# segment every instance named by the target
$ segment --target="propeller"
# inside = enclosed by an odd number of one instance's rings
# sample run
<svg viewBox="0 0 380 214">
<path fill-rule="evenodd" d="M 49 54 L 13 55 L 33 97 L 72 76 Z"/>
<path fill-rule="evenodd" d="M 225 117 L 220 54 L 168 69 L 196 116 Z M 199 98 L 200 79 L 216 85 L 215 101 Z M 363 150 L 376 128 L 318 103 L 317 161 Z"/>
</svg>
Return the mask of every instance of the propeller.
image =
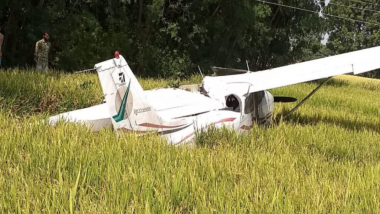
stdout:
<svg viewBox="0 0 380 214">
<path fill-rule="evenodd" d="M 280 102 L 285 103 L 296 102 L 297 100 L 297 98 L 292 97 L 276 96 L 274 98 L 274 102 Z"/>
</svg>

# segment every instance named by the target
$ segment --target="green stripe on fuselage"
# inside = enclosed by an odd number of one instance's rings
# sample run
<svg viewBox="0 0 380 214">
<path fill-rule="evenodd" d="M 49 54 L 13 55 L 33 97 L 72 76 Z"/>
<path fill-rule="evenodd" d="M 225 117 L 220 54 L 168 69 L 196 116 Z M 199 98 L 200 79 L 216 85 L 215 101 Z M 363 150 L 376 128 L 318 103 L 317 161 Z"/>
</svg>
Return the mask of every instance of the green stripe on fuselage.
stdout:
<svg viewBox="0 0 380 214">
<path fill-rule="evenodd" d="M 120 108 L 117 115 L 113 116 L 113 119 L 117 122 L 121 122 L 124 118 L 125 113 L 126 109 L 126 105 L 129 92 L 130 88 L 131 80 L 130 80 L 129 84 L 124 96 L 123 95 L 123 100 L 122 100 Z"/>
</svg>

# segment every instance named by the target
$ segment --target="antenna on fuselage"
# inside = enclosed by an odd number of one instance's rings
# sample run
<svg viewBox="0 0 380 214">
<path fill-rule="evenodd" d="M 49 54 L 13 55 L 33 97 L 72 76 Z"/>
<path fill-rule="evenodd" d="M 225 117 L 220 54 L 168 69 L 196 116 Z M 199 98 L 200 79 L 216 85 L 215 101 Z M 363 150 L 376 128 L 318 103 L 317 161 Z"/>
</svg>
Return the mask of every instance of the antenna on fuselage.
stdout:
<svg viewBox="0 0 380 214">
<path fill-rule="evenodd" d="M 249 62 L 250 61 L 246 60 L 246 64 L 248 69 L 248 73 L 250 73 Z"/>
<path fill-rule="evenodd" d="M 198 68 L 200 73 L 202 77 L 203 79 L 204 77 L 204 76 L 199 65 L 198 64 Z"/>
</svg>

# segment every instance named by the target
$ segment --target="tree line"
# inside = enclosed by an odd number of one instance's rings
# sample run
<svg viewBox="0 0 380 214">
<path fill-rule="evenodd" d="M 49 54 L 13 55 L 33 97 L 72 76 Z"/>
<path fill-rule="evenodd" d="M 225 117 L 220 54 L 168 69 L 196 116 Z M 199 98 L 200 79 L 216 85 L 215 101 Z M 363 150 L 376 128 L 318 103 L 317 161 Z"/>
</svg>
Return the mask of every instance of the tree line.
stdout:
<svg viewBox="0 0 380 214">
<path fill-rule="evenodd" d="M 373 23 L 379 23 L 379 7 L 375 4 L 365 4 L 360 1 L 347 0 L 329 1 L 334 3 L 326 6 L 324 1 L 306 0 L 270 0 L 280 5 L 270 4 L 253 0 L 233 1 L 229 0 L 52 0 L 2 0 L 0 7 L 0 23 L 5 39 L 3 46 L 3 63 L 4 67 L 25 66 L 34 66 L 33 57 L 35 45 L 45 31 L 50 33 L 52 46 L 49 61 L 51 67 L 60 70 L 70 71 L 91 68 L 96 63 L 111 58 L 116 50 L 120 52 L 138 75 L 163 76 L 183 76 L 197 71 L 197 65 L 206 70 L 212 65 L 239 68 L 246 68 L 247 59 L 251 70 L 259 70 L 350 51 L 376 46 L 380 43 L 379 25 L 328 17 L 319 14 L 281 6 L 281 4 L 313 11 L 320 11 L 340 17 L 367 21 Z M 326 33 L 330 35 L 329 40 L 325 46 L 320 43 Z"/>
</svg>

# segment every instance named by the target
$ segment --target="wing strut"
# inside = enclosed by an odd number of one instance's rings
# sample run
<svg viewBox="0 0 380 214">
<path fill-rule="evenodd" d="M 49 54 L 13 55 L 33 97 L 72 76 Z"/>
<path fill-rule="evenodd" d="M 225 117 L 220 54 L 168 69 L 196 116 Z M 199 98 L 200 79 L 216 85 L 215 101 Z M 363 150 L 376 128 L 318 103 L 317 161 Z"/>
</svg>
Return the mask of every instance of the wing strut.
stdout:
<svg viewBox="0 0 380 214">
<path fill-rule="evenodd" d="M 318 86 L 308 95 L 299 103 L 284 117 L 286 119 L 293 113 L 301 106 L 303 105 L 306 100 L 307 100 L 315 93 L 328 81 L 333 77 L 329 77 L 326 79 Z"/>
</svg>

